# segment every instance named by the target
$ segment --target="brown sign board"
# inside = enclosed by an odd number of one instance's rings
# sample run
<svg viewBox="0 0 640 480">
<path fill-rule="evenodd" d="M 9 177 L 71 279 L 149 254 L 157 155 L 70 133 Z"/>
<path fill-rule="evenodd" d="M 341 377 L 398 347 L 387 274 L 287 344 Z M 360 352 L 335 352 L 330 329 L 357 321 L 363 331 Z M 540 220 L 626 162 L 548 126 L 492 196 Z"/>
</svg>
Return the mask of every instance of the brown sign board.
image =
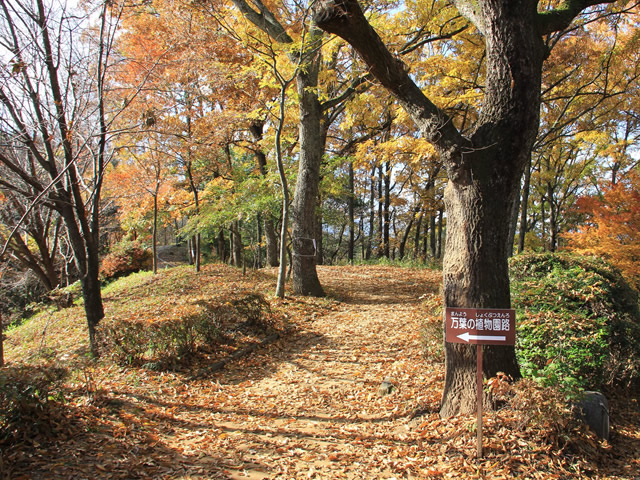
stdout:
<svg viewBox="0 0 640 480">
<path fill-rule="evenodd" d="M 514 345 L 516 336 L 515 329 L 515 309 L 453 308 L 448 306 L 445 311 L 446 337 L 446 342 L 485 345 Z"/>
</svg>

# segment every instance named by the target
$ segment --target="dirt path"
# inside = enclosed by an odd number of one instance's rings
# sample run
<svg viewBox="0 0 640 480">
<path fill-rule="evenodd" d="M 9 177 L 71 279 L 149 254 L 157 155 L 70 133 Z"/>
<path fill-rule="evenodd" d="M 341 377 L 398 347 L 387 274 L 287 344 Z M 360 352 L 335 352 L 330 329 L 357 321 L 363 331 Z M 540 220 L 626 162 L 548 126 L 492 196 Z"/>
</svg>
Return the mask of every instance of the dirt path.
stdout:
<svg viewBox="0 0 640 480">
<path fill-rule="evenodd" d="M 419 297 L 438 285 L 438 275 L 427 271 L 415 271 L 400 279 L 385 275 L 387 271 L 382 267 L 372 279 L 370 271 L 342 268 L 338 277 L 334 268 L 320 268 L 321 279 L 331 295 L 343 299 L 327 314 L 306 320 L 294 337 L 253 355 L 248 364 L 232 366 L 216 377 L 211 386 L 199 385 L 198 400 L 173 415 L 187 427 L 176 431 L 171 443 L 175 448 L 182 447 L 186 456 L 202 456 L 203 468 L 222 468 L 219 478 L 393 478 L 402 475 L 418 452 L 407 426 L 417 409 L 429 405 L 435 408 L 438 398 L 425 398 L 428 391 L 438 391 L 426 387 L 441 380 L 441 374 L 429 372 L 421 360 L 420 327 L 416 312 Z M 392 394 L 381 396 L 378 391 L 382 381 L 388 377 L 393 384 Z M 193 425 L 202 427 L 194 432 Z"/>
<path fill-rule="evenodd" d="M 638 477 L 640 440 L 637 434 L 640 416 L 636 400 L 612 403 L 614 431 L 611 447 L 598 445 L 589 437 L 591 453 L 581 458 L 559 446 L 553 428 L 543 427 L 544 419 L 535 424 L 529 415 L 505 410 L 485 415 L 484 460 L 476 463 L 475 416 L 463 416 L 442 420 L 437 413 L 443 382 L 443 366 L 424 357 L 421 328 L 424 306 L 420 299 L 440 287 L 440 274 L 434 271 L 376 267 L 319 267 L 320 278 L 330 296 L 325 300 L 289 297 L 273 306 L 290 315 L 291 330 L 279 340 L 227 365 L 217 372 L 200 375 L 185 367 L 181 372 L 156 371 L 146 368 L 123 368 L 110 363 L 89 364 L 68 381 L 75 393 L 58 410 L 48 412 L 45 424 L 52 434 L 35 437 L 0 453 L 0 479 L 122 480 L 263 479 L 351 479 L 366 480 L 466 478 L 518 479 L 576 478 L 629 479 Z M 378 389 L 386 377 L 394 386 L 390 394 L 380 395 Z M 249 279 L 273 284 L 270 275 Z M 225 282 L 238 282 L 226 275 Z"/>
</svg>

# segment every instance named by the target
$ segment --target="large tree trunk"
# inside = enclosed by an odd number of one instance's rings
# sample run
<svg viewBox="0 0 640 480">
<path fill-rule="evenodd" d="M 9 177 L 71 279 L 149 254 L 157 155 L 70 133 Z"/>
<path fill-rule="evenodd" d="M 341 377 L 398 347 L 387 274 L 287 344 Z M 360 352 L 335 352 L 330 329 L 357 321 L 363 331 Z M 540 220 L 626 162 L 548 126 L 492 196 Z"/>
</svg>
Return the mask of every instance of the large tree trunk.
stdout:
<svg viewBox="0 0 640 480">
<path fill-rule="evenodd" d="M 458 185 L 450 181 L 445 192 L 445 200 L 448 217 L 445 252 L 443 266 L 445 306 L 471 306 L 481 308 L 510 308 L 510 301 L 508 267 L 510 222 L 513 199 L 516 192 L 519 178 L 518 174 L 511 174 L 511 181 L 507 178 L 502 182 L 478 179 L 469 185 Z M 455 343 L 445 343 L 446 374 L 441 413 L 444 417 L 476 409 L 475 371 L 476 367 L 475 346 Z M 504 346 L 484 346 L 484 376 L 488 378 L 501 371 L 517 379 L 520 375 L 513 348 Z M 505 184 L 500 190 L 495 190 L 498 183 Z"/>
<path fill-rule="evenodd" d="M 291 49 L 290 58 L 299 68 L 296 80 L 299 99 L 299 126 L 300 156 L 297 180 L 292 207 L 292 233 L 293 255 L 292 264 L 294 293 L 305 295 L 324 296 L 324 292 L 317 276 L 316 265 L 317 244 L 315 211 L 319 186 L 319 171 L 325 147 L 327 127 L 317 92 L 319 68 L 322 62 L 321 52 L 323 32 L 312 25 L 306 37 L 307 42 L 302 53 L 295 48 Z M 246 0 L 231 0 L 234 4 L 248 20 L 278 43 L 291 46 L 295 42 L 272 12 L 261 2 L 249 4 Z"/>
<path fill-rule="evenodd" d="M 509 231 L 512 211 L 522 176 L 538 129 L 542 64 L 546 52 L 542 39 L 544 35 L 566 28 L 581 10 L 597 2 L 578 0 L 562 3 L 562 8 L 552 12 L 537 13 L 536 3 L 529 0 L 455 0 L 458 9 L 473 22 L 484 37 L 486 49 L 486 76 L 483 106 L 477 125 L 468 137 L 457 130 L 453 121 L 421 92 L 399 60 L 386 48 L 363 14 L 356 0 L 336 0 L 322 3 L 314 17 L 320 27 L 343 38 L 353 46 L 367 64 L 371 73 L 394 95 L 412 118 L 424 137 L 434 144 L 447 170 L 449 181 L 445 197 L 447 212 L 447 236 L 443 271 L 445 307 L 510 308 L 509 276 L 507 268 Z M 443 416 L 474 411 L 476 398 L 474 372 L 476 361 L 473 346 L 446 344 L 447 371 L 441 411 Z M 514 346 L 488 347 L 484 363 L 484 376 L 492 376 L 499 370 L 519 377 Z"/>
<path fill-rule="evenodd" d="M 299 96 L 299 127 L 300 149 L 299 169 L 293 201 L 292 216 L 293 257 L 292 262 L 292 282 L 294 294 L 321 296 L 325 295 L 316 272 L 316 257 L 318 241 L 316 237 L 316 209 L 319 184 L 320 167 L 325 148 L 325 127 L 322 122 L 323 114 L 318 97 L 314 90 L 317 86 L 321 58 L 319 49 L 311 54 L 315 57 L 308 61 L 307 68 L 300 71 L 297 77 L 297 88 Z M 318 46 L 322 36 L 316 31 L 310 34 L 316 36 L 316 40 L 312 42 L 312 47 Z"/>
<path fill-rule="evenodd" d="M 75 262 L 80 278 L 88 329 L 91 350 L 94 355 L 98 355 L 96 339 L 96 327 L 104 316 L 104 311 L 101 293 L 101 283 L 99 279 L 99 254 L 97 234 L 93 232 L 83 238 L 77 226 L 76 220 L 71 208 L 64 208 L 61 213 L 64 219 L 74 256 Z"/>
</svg>

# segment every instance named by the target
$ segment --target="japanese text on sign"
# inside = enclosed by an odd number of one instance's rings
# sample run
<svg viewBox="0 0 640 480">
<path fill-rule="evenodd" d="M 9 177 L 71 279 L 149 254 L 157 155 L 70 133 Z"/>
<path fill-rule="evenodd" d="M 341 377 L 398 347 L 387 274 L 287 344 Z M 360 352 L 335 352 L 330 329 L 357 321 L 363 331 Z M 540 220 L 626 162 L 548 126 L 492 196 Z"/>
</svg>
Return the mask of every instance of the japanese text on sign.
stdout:
<svg viewBox="0 0 640 480">
<path fill-rule="evenodd" d="M 515 309 L 483 309 L 461 308 L 446 308 L 446 338 L 447 342 L 480 344 L 511 345 L 515 344 Z"/>
</svg>

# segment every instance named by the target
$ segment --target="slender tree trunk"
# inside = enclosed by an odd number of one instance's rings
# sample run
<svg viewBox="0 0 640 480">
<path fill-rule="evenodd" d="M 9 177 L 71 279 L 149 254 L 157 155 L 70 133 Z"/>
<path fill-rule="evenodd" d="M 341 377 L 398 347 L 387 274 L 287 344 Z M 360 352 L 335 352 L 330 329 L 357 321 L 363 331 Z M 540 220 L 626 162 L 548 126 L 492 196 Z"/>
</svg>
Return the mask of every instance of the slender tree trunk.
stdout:
<svg viewBox="0 0 640 480">
<path fill-rule="evenodd" d="M 545 203 L 546 203 L 544 194 L 542 195 L 540 205 L 541 237 L 544 251 L 548 250 L 547 249 L 547 243 L 546 222 L 546 210 Z"/>
<path fill-rule="evenodd" d="M 231 227 L 232 249 L 232 262 L 234 266 L 239 267 L 243 266 L 243 252 L 244 246 L 242 241 L 241 232 L 241 225 L 239 220 L 237 220 L 232 223 Z"/>
<path fill-rule="evenodd" d="M 277 168 L 281 184 L 282 198 L 282 221 L 280 235 L 280 251 L 279 268 L 276 289 L 276 296 L 280 298 L 284 298 L 285 292 L 286 270 L 287 264 L 287 234 L 289 219 L 289 208 L 290 198 L 288 182 L 286 176 L 282 152 L 281 136 L 284 128 L 286 96 L 286 91 L 291 81 L 284 80 L 281 76 L 277 75 L 281 82 L 279 113 L 275 136 L 275 147 Z M 276 75 L 279 72 L 275 71 Z"/>
<path fill-rule="evenodd" d="M 430 233 L 429 242 L 432 259 L 437 259 L 437 254 L 436 231 L 436 215 L 434 211 L 430 214 L 429 225 L 429 229 Z"/>
<path fill-rule="evenodd" d="M 158 266 L 157 243 L 157 239 L 158 207 L 158 190 L 157 188 L 153 195 L 153 210 L 152 233 L 152 270 L 154 275 L 157 274 Z"/>
<path fill-rule="evenodd" d="M 354 172 L 353 161 L 349 161 L 348 168 L 349 168 L 348 175 L 348 215 L 349 235 L 347 255 L 349 263 L 353 264 L 354 260 L 355 238 L 355 220 L 354 216 L 355 208 Z"/>
<path fill-rule="evenodd" d="M 256 220 L 257 236 L 256 240 L 257 244 L 257 262 L 255 268 L 261 269 L 262 267 L 262 221 L 261 216 L 258 212 Z"/>
<path fill-rule="evenodd" d="M 287 260 L 287 227 L 289 219 L 289 198 L 288 187 L 283 192 L 282 221 L 280 236 L 279 270 L 276 289 L 276 296 L 280 298 L 284 298 L 285 292 L 285 288 Z"/>
<path fill-rule="evenodd" d="M 225 246 L 226 242 L 224 236 L 224 231 L 221 229 L 219 232 L 217 239 L 217 251 L 218 257 L 220 262 L 224 263 L 226 258 Z"/>
<path fill-rule="evenodd" d="M 390 162 L 386 162 L 384 169 L 383 181 L 384 185 L 384 203 L 383 207 L 384 221 L 383 240 L 382 238 L 383 248 L 383 253 L 386 258 L 390 258 L 390 225 L 391 221 L 390 206 L 391 171 Z"/>
<path fill-rule="evenodd" d="M 515 237 L 517 229 L 518 219 L 520 209 L 521 197 L 519 192 L 514 203 L 512 210 L 510 222 L 510 231 L 509 238 L 510 252 L 510 256 L 513 256 L 515 245 Z"/>
<path fill-rule="evenodd" d="M 343 222 L 338 238 L 338 242 L 335 250 L 331 256 L 330 259 L 330 263 L 332 266 L 335 262 L 337 256 L 338 256 L 342 242 L 345 230 L 348 224 L 344 223 Z"/>
<path fill-rule="evenodd" d="M 398 256 L 401 261 L 404 258 L 406 245 L 412 227 L 416 216 L 419 210 L 419 207 L 415 207 L 413 211 L 408 224 L 403 234 L 399 247 L 398 252 Z"/>
<path fill-rule="evenodd" d="M 383 191 L 384 193 L 383 184 L 383 168 L 381 164 L 378 168 L 377 195 L 378 201 L 378 226 L 376 238 L 376 257 L 381 258 L 384 254 L 384 246 L 383 242 L 384 236 L 384 210 Z"/>
<path fill-rule="evenodd" d="M 0 310 L 0 368 L 4 366 L 4 323 L 2 313 Z M 2 466 L 2 460 L 0 457 L 0 466 Z"/>
<path fill-rule="evenodd" d="M 428 248 L 429 230 L 431 222 L 431 218 L 432 214 L 430 212 L 428 221 L 425 221 L 424 226 L 424 230 L 422 240 L 422 254 L 421 254 L 423 262 L 426 262 L 427 258 Z"/>
<path fill-rule="evenodd" d="M 442 243 L 444 226 L 443 223 L 443 215 L 444 211 L 441 207 L 438 212 L 438 224 L 437 222 L 438 227 L 437 242 L 436 254 L 436 258 L 438 259 L 442 258 Z"/>
<path fill-rule="evenodd" d="M 316 229 L 315 233 L 316 243 L 316 265 L 324 265 L 324 247 L 323 224 L 323 220 L 321 210 L 322 200 L 321 195 L 318 195 L 317 205 L 316 210 Z"/>
<path fill-rule="evenodd" d="M 201 236 L 199 232 L 192 238 L 192 252 L 193 264 L 197 273 L 201 268 Z M 188 178 L 191 190 L 194 198 L 195 212 L 196 217 L 199 213 L 200 208 L 199 201 L 199 194 L 192 173 L 191 167 L 191 163 L 189 160 L 188 164 L 187 169 Z"/>
<path fill-rule="evenodd" d="M 549 248 L 551 252 L 555 252 L 557 248 L 557 235 L 558 231 L 557 206 L 555 200 L 555 193 L 551 184 L 552 183 L 547 183 L 547 197 L 549 200 Z"/>
<path fill-rule="evenodd" d="M 418 259 L 420 252 L 420 236 L 422 227 L 422 223 L 424 215 L 424 211 L 421 209 L 420 211 L 420 215 L 417 221 L 415 232 L 414 241 L 414 253 L 413 255 L 414 259 Z M 416 208 L 420 208 L 422 207 L 418 207 Z"/>
<path fill-rule="evenodd" d="M 266 245 L 266 262 L 269 267 L 277 267 L 279 263 L 278 254 L 278 239 L 273 219 L 270 212 L 266 212 L 264 218 L 264 230 Z M 249 129 L 254 139 L 257 143 L 263 139 L 264 121 L 255 120 L 251 125 Z M 267 158 L 263 150 L 257 149 L 255 155 L 260 173 L 264 178 L 267 174 Z"/>
<path fill-rule="evenodd" d="M 524 176 L 524 182 L 522 190 L 522 196 L 520 214 L 520 229 L 518 243 L 518 253 L 523 253 L 525 246 L 525 241 L 528 228 L 528 208 L 530 188 L 531 172 L 532 165 L 530 155 L 528 165 L 525 169 Z"/>
<path fill-rule="evenodd" d="M 194 238 L 195 242 L 194 255 L 194 259 L 195 269 L 198 273 L 201 269 L 201 234 L 197 233 Z"/>
<path fill-rule="evenodd" d="M 370 181 L 369 212 L 369 234 L 367 242 L 365 258 L 367 261 L 371 258 L 373 243 L 376 237 L 375 228 L 375 198 L 376 186 L 375 179 L 376 167 L 375 164 L 372 168 L 370 177 Z"/>
</svg>

